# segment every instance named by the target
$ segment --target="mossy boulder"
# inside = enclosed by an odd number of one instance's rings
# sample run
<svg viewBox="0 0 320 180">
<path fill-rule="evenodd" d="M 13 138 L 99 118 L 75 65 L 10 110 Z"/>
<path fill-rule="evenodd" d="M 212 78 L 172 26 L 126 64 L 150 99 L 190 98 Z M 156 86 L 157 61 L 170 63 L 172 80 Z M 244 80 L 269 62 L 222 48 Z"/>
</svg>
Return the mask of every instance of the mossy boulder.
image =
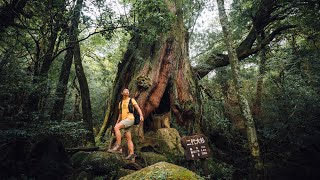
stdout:
<svg viewBox="0 0 320 180">
<path fill-rule="evenodd" d="M 137 171 L 129 169 L 120 168 L 118 172 L 117 178 L 118 176 L 118 178 L 126 176 L 135 172 Z"/>
<path fill-rule="evenodd" d="M 196 180 L 203 179 L 203 178 L 191 171 L 187 169 L 170 163 L 164 162 L 160 162 L 150 166 L 149 166 L 133 173 L 123 177 L 119 179 L 122 180 L 129 180 L 142 179 L 149 180 L 153 179 L 174 180 L 178 180 L 178 179 L 182 180 L 186 179 L 191 180 Z"/>
<path fill-rule="evenodd" d="M 176 129 L 172 128 L 160 128 L 162 129 L 158 129 L 156 133 L 156 138 L 158 142 L 158 146 L 160 151 L 164 153 L 177 154 L 184 154 L 184 150 L 181 144 L 181 138 L 178 131 Z"/>
<path fill-rule="evenodd" d="M 104 174 L 112 175 L 116 175 L 118 171 L 124 164 L 125 163 L 122 158 L 120 154 L 114 154 L 106 152 L 97 151 L 95 152 L 79 152 L 75 154 L 71 157 L 71 159 L 73 166 L 85 171 L 90 172 L 96 175 L 106 175 Z"/>
<path fill-rule="evenodd" d="M 71 156 L 71 163 L 74 168 L 80 168 L 81 166 L 82 161 L 91 153 L 88 152 L 80 151 Z"/>
<path fill-rule="evenodd" d="M 145 164 L 145 166 L 147 166 L 155 164 L 159 162 L 166 161 L 168 161 L 166 156 L 163 155 L 158 153 L 152 152 L 140 152 L 139 155 L 142 159 Z"/>
</svg>

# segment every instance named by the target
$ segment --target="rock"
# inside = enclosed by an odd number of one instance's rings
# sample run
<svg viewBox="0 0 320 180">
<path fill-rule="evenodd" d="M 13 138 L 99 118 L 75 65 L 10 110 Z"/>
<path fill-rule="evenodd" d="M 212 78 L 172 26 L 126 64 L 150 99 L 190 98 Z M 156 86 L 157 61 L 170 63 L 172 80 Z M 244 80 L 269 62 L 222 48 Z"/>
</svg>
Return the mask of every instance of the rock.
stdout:
<svg viewBox="0 0 320 180">
<path fill-rule="evenodd" d="M 79 159 L 77 158 L 84 157 L 83 161 L 82 161 L 80 166 L 82 170 L 89 171 L 96 175 L 103 175 L 107 174 L 112 176 L 116 175 L 119 169 L 119 168 L 123 166 L 125 162 L 122 159 L 121 155 L 117 154 L 112 154 L 112 153 L 97 151 L 99 152 L 92 152 L 85 155 L 86 154 L 74 154 L 77 156 L 72 158 L 74 160 L 73 164 L 75 164 L 79 163 Z"/>
<path fill-rule="evenodd" d="M 91 153 L 89 152 L 80 151 L 78 152 L 71 156 L 73 157 L 69 158 L 71 159 L 71 163 L 74 168 L 80 168 L 81 166 L 82 161 Z"/>
<path fill-rule="evenodd" d="M 129 169 L 120 168 L 118 174 L 117 178 L 118 176 L 118 178 L 126 176 L 135 172 L 137 171 Z"/>
<path fill-rule="evenodd" d="M 143 168 L 144 166 L 139 163 L 135 162 L 130 162 L 130 161 L 124 165 L 123 168 L 128 169 L 135 170 L 139 170 Z"/>
<path fill-rule="evenodd" d="M 162 129 L 158 129 L 156 133 L 156 138 L 158 142 L 158 146 L 160 151 L 164 153 L 183 154 L 184 154 L 184 150 L 180 142 L 181 138 L 177 130 L 173 128 L 160 128 Z"/>
<path fill-rule="evenodd" d="M 146 179 L 179 179 L 183 180 L 186 179 L 191 180 L 195 180 L 204 179 L 199 176 L 193 172 L 187 169 L 170 163 L 164 162 L 160 162 L 150 166 L 149 166 L 133 173 L 123 177 L 119 179 L 121 180 L 125 180 Z"/>
<path fill-rule="evenodd" d="M 158 162 L 167 161 L 167 158 L 163 155 L 153 152 L 140 152 L 139 155 L 141 159 L 140 161 L 145 163 L 145 166 L 148 166 L 158 163 Z"/>
</svg>

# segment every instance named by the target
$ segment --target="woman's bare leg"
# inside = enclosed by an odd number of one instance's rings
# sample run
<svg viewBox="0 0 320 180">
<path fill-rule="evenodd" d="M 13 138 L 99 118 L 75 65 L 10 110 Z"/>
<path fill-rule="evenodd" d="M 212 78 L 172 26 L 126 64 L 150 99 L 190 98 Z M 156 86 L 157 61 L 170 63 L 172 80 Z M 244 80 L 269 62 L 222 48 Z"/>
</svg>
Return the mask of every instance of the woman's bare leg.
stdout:
<svg viewBox="0 0 320 180">
<path fill-rule="evenodd" d="M 131 132 L 129 131 L 128 130 L 125 134 L 126 140 L 127 138 L 127 142 L 129 153 L 130 154 L 134 154 L 134 145 L 132 139 Z"/>
<path fill-rule="evenodd" d="M 121 143 L 121 134 L 120 129 L 124 128 L 124 125 L 121 123 L 117 123 L 114 128 L 115 133 L 116 137 L 116 142 L 119 146 Z"/>
</svg>

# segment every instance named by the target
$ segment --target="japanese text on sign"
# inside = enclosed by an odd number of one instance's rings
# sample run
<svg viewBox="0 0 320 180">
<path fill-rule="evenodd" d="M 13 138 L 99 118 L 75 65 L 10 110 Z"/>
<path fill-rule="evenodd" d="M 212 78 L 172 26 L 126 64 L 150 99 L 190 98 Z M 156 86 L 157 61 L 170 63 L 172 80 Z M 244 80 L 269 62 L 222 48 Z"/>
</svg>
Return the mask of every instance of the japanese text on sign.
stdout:
<svg viewBox="0 0 320 180">
<path fill-rule="evenodd" d="M 181 140 L 182 146 L 184 147 L 185 151 L 186 159 L 189 160 L 195 160 L 199 158 L 208 158 L 211 154 L 211 152 L 208 143 L 207 137 L 203 135 L 196 135 L 192 136 L 184 136 Z"/>
</svg>

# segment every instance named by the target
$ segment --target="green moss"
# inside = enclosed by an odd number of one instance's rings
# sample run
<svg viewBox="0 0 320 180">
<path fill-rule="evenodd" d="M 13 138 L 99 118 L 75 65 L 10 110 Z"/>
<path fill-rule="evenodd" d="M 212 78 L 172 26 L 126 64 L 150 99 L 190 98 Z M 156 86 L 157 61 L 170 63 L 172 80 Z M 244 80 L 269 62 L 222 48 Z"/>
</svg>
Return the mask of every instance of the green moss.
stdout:
<svg viewBox="0 0 320 180">
<path fill-rule="evenodd" d="M 127 176 L 121 178 L 119 179 L 126 180 L 132 180 L 137 179 L 141 180 L 156 179 L 182 179 L 180 180 L 186 179 L 191 180 L 195 180 L 204 179 L 199 176 L 193 172 L 185 168 L 172 164 L 165 162 L 160 162 L 158 163 L 135 172 Z"/>
<path fill-rule="evenodd" d="M 182 104 L 184 111 L 194 111 L 195 109 L 194 104 L 195 103 L 190 100 L 183 102 L 183 106 Z"/>
<path fill-rule="evenodd" d="M 76 168 L 80 167 L 82 162 L 89 154 L 88 152 L 78 151 L 80 152 L 75 153 L 71 158 L 72 166 Z"/>
<path fill-rule="evenodd" d="M 121 177 L 126 176 L 135 172 L 135 170 L 127 169 L 120 168 L 118 172 L 118 173 L 117 177 L 120 178 Z"/>
<path fill-rule="evenodd" d="M 147 165 L 151 165 L 155 164 L 159 162 L 166 161 L 168 161 L 166 157 L 166 156 L 156 153 L 152 152 L 142 152 L 138 154 L 146 161 Z"/>
<path fill-rule="evenodd" d="M 105 174 L 116 175 L 119 169 L 124 163 L 124 162 L 120 156 L 121 155 L 115 154 L 113 154 L 105 152 L 94 152 L 92 153 L 91 153 L 82 161 L 81 166 L 84 170 L 89 171 L 95 174 Z"/>
<path fill-rule="evenodd" d="M 151 88 L 152 83 L 150 78 L 146 76 L 139 76 L 136 80 L 136 82 L 138 86 L 139 87 L 145 89 L 149 88 L 150 86 Z"/>
<path fill-rule="evenodd" d="M 180 140 L 181 139 L 179 133 L 176 129 L 172 128 L 160 128 L 162 129 L 158 129 L 156 133 L 156 138 L 160 140 L 158 140 L 159 150 L 163 153 L 168 153 L 183 154 L 184 152 L 184 151 L 181 145 Z"/>
</svg>

